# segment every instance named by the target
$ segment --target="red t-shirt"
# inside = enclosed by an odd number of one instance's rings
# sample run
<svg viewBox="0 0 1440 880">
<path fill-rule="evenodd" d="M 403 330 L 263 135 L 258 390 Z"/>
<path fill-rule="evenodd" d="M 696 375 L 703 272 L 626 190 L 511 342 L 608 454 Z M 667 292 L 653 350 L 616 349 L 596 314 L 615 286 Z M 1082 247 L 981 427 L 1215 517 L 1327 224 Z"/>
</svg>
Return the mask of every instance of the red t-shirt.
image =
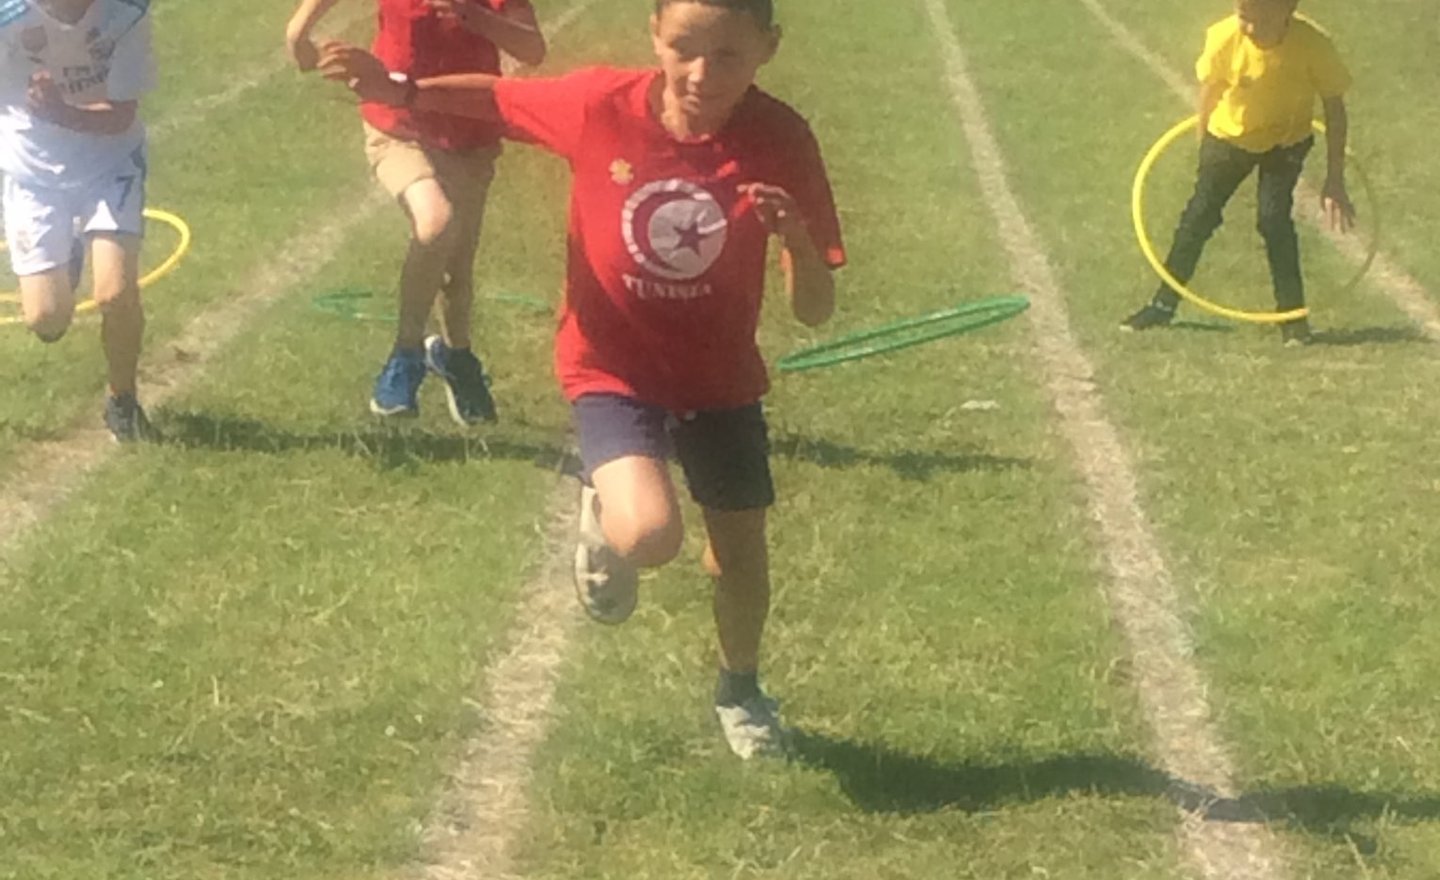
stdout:
<svg viewBox="0 0 1440 880">
<path fill-rule="evenodd" d="M 733 408 L 757 402 L 769 388 L 766 370 L 756 340 L 769 238 L 749 200 L 738 193 L 740 184 L 761 182 L 785 188 L 796 200 L 815 245 L 831 267 L 843 266 L 845 255 L 831 190 L 817 143 L 804 119 L 780 101 L 753 87 L 721 132 L 697 141 L 676 141 L 651 114 L 648 96 L 659 72 L 590 68 L 563 77 L 501 80 L 494 89 L 506 136 L 534 143 L 567 158 L 573 174 L 569 224 L 566 303 L 557 336 L 554 367 L 569 400 L 588 393 L 619 393 L 675 411 Z"/>
<path fill-rule="evenodd" d="M 501 72 L 499 50 L 489 39 L 468 31 L 458 19 L 441 17 L 426 0 L 378 0 L 378 25 L 372 51 L 391 71 L 404 72 L 413 79 L 456 73 L 481 73 L 497 75 Z M 448 150 L 462 150 L 492 145 L 499 141 L 499 127 L 489 122 L 435 113 L 417 113 L 376 103 L 362 104 L 362 116 L 373 126 L 393 136 Z M 516 6 L 529 7 L 531 0 L 477 0 L 499 13 Z"/>
</svg>

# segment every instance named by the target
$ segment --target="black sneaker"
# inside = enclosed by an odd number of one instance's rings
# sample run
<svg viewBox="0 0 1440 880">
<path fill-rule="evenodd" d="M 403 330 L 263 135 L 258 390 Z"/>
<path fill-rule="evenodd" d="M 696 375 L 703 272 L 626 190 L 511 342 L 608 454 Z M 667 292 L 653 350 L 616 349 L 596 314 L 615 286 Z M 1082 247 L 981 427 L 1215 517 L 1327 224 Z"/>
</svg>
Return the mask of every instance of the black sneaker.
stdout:
<svg viewBox="0 0 1440 880">
<path fill-rule="evenodd" d="M 1283 345 L 1287 347 L 1302 347 L 1312 344 L 1313 338 L 1308 320 L 1302 318 L 1297 320 L 1281 324 L 1280 328 Z"/>
<path fill-rule="evenodd" d="M 481 422 L 495 422 L 498 418 L 494 402 L 488 388 L 488 381 L 480 361 L 470 349 L 450 349 L 438 335 L 431 335 L 425 341 L 424 349 L 426 366 L 444 381 L 451 415 L 454 421 L 463 426 L 472 426 Z"/>
<path fill-rule="evenodd" d="M 1127 332 L 1140 331 L 1169 325 L 1174 317 L 1175 311 L 1174 307 L 1167 308 L 1155 302 L 1151 302 L 1123 320 L 1120 325 L 1120 329 Z"/>
<path fill-rule="evenodd" d="M 84 271 L 86 254 L 83 236 L 77 236 L 72 244 L 71 255 L 67 265 L 68 275 L 72 291 L 78 289 Z"/>
<path fill-rule="evenodd" d="M 107 395 L 104 417 L 105 425 L 110 431 L 114 440 L 118 443 L 126 444 L 148 439 L 152 436 L 152 429 L 143 409 L 132 392 L 118 395 Z"/>
</svg>

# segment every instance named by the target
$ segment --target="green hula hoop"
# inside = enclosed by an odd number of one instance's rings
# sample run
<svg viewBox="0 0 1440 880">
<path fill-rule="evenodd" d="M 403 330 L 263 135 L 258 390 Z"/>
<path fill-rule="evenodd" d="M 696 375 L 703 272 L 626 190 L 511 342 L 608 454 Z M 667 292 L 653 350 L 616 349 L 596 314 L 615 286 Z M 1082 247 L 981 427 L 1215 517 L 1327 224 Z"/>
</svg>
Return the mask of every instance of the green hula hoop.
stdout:
<svg viewBox="0 0 1440 880">
<path fill-rule="evenodd" d="M 539 298 L 518 294 L 507 294 L 501 293 L 480 298 L 481 300 L 517 306 L 538 313 L 550 313 L 555 310 L 555 306 L 549 302 Z"/>
<path fill-rule="evenodd" d="M 318 295 L 313 298 L 312 304 L 319 311 L 349 320 L 358 321 L 393 322 L 399 317 L 394 310 L 372 311 L 366 307 L 374 300 L 374 292 L 361 288 L 343 288 L 343 289 Z"/>
<path fill-rule="evenodd" d="M 376 299 L 374 292 L 365 288 L 349 287 L 335 291 L 319 294 L 312 299 L 313 306 L 319 311 L 349 320 L 358 321 L 393 322 L 397 320 L 397 312 L 393 309 L 373 310 L 367 307 Z M 479 300 L 519 306 L 536 313 L 552 311 L 552 305 L 538 298 L 515 294 L 496 294 Z"/>
<path fill-rule="evenodd" d="M 915 346 L 938 339 L 970 332 L 1002 322 L 1023 313 L 1029 306 L 1029 299 L 1013 295 L 987 298 L 849 334 L 827 342 L 795 351 L 779 359 L 775 365 L 780 372 L 797 372 L 828 367 Z"/>
</svg>

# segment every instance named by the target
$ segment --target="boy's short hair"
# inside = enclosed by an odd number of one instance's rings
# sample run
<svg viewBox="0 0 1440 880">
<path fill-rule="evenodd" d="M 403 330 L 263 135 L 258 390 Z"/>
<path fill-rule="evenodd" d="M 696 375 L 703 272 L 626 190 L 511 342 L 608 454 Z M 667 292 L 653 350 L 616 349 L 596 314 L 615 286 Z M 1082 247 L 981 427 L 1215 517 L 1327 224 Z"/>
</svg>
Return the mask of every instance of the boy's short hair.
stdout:
<svg viewBox="0 0 1440 880">
<path fill-rule="evenodd" d="M 695 2 L 710 6 L 749 13 L 761 27 L 767 29 L 772 27 L 774 19 L 773 0 L 655 0 L 655 15 L 660 15 L 666 7 L 681 2 Z"/>
</svg>

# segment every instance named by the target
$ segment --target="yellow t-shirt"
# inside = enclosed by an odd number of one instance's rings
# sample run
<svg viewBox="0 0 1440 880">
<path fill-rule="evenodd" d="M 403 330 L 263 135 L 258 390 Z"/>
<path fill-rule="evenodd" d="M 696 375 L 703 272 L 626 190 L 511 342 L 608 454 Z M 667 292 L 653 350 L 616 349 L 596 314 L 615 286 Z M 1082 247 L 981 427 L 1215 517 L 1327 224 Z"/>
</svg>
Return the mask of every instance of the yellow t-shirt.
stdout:
<svg viewBox="0 0 1440 880">
<path fill-rule="evenodd" d="M 1224 92 L 1210 119 L 1208 129 L 1211 134 L 1250 152 L 1265 152 L 1273 148 L 1297 143 L 1311 134 L 1316 98 L 1340 97 L 1349 87 L 1352 79 L 1329 36 L 1309 18 L 1296 13 L 1282 42 L 1269 49 L 1260 48 L 1241 32 L 1238 16 L 1232 16 L 1208 28 L 1205 48 L 1195 68 L 1201 83 L 1224 85 Z"/>
</svg>

